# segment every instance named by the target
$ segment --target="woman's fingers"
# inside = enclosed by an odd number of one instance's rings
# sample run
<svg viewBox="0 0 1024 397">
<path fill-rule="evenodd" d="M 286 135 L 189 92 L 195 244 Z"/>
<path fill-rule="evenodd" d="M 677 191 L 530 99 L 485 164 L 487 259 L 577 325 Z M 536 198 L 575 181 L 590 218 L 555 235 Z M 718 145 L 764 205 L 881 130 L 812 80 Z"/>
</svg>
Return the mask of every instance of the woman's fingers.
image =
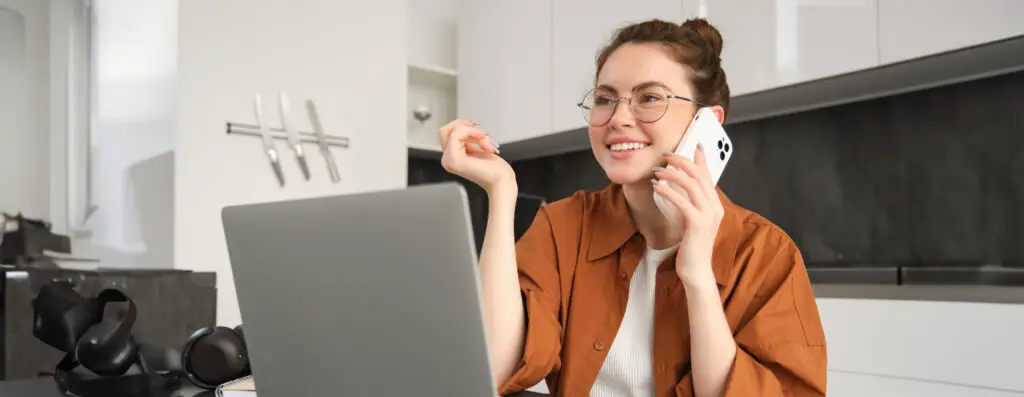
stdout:
<svg viewBox="0 0 1024 397">
<path fill-rule="evenodd" d="M 679 210 L 682 218 L 682 225 L 689 224 L 691 220 L 699 216 L 699 211 L 690 200 L 675 189 L 670 184 L 662 183 L 657 180 L 652 180 L 654 190 Z"/>
<path fill-rule="evenodd" d="M 446 170 L 457 174 L 463 170 L 466 159 L 470 157 L 483 157 L 498 152 L 497 146 L 486 132 L 465 124 L 457 124 L 446 133 L 446 139 L 443 143 L 442 165 Z"/>
<path fill-rule="evenodd" d="M 706 194 L 700 184 L 696 179 L 679 169 L 658 167 L 654 169 L 654 174 L 657 179 L 667 182 L 668 188 L 681 194 L 685 194 L 691 205 L 698 209 L 706 208 L 707 199 Z M 677 186 L 683 190 L 679 193 L 676 189 L 672 188 L 672 186 Z M 665 183 L 659 183 L 660 186 Z"/>
<path fill-rule="evenodd" d="M 478 124 L 475 121 L 459 119 L 456 119 L 443 126 L 439 130 L 439 139 L 443 151 L 446 146 L 449 140 L 451 134 L 457 127 L 462 126 L 474 127 Z"/>
<path fill-rule="evenodd" d="M 462 120 L 455 120 L 438 129 L 442 152 L 453 142 L 460 142 L 459 147 L 465 147 L 468 153 L 500 153 L 499 146 L 487 133 L 475 127 L 479 124 L 474 121 Z M 465 145 L 466 140 L 476 141 L 474 145 Z"/>
<path fill-rule="evenodd" d="M 471 152 L 475 149 L 480 149 L 488 153 L 498 153 L 497 146 L 486 132 L 471 126 L 460 125 L 455 127 L 448 137 L 448 145 L 455 145 L 459 147 L 464 148 L 467 152 Z"/>
<path fill-rule="evenodd" d="M 717 195 L 714 185 L 712 182 L 710 169 L 707 167 L 706 156 L 703 146 L 698 143 L 694 156 L 694 163 L 696 170 L 699 174 L 701 178 L 697 178 L 701 183 L 707 193 Z"/>
<path fill-rule="evenodd" d="M 668 164 L 680 170 L 691 178 L 695 180 L 701 191 L 704 196 L 715 194 L 714 187 L 711 183 L 710 172 L 707 167 L 702 147 L 698 144 L 698 150 L 696 150 L 693 161 L 685 157 L 671 153 L 666 153 L 666 159 Z"/>
</svg>

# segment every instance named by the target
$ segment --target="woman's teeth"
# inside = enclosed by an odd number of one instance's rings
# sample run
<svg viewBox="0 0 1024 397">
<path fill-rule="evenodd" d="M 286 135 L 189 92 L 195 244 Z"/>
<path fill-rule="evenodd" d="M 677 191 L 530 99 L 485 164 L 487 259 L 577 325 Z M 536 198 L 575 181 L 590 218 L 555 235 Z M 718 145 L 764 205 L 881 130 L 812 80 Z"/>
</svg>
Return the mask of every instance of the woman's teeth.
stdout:
<svg viewBox="0 0 1024 397">
<path fill-rule="evenodd" d="M 622 151 L 639 150 L 644 149 L 649 145 L 645 143 L 635 142 L 629 142 L 627 143 L 618 143 L 610 145 L 610 150 L 615 151 Z"/>
</svg>

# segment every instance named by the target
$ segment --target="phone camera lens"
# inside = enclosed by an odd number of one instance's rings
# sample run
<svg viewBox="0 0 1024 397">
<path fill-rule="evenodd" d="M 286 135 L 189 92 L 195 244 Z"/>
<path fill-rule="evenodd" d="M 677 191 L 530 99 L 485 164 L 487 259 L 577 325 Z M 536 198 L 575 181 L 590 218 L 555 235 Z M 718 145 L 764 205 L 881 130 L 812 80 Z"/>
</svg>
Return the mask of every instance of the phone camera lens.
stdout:
<svg viewBox="0 0 1024 397">
<path fill-rule="evenodd" d="M 730 145 L 727 143 L 725 143 L 724 145 L 724 149 L 727 153 L 730 149 Z"/>
<path fill-rule="evenodd" d="M 720 159 L 724 161 L 724 160 L 726 156 L 724 151 L 723 151 L 721 152 L 720 153 Z"/>
<path fill-rule="evenodd" d="M 718 142 L 718 147 L 719 149 L 723 149 L 723 142 L 724 141 L 720 140 Z"/>
</svg>

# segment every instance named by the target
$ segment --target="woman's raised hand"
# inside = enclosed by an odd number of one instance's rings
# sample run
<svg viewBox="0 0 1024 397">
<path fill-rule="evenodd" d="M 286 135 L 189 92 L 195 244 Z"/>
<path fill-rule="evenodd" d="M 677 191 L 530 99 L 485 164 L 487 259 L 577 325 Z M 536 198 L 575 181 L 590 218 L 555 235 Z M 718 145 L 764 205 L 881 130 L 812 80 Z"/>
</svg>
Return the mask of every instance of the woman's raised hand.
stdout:
<svg viewBox="0 0 1024 397">
<path fill-rule="evenodd" d="M 515 175 L 512 168 L 504 159 L 499 156 L 498 144 L 485 132 L 477 127 L 477 122 L 465 120 L 454 120 L 439 129 L 439 137 L 443 153 L 441 161 L 442 165 L 446 171 L 466 179 L 476 184 L 482 188 L 490 195 L 501 189 L 509 189 L 511 194 L 515 194 L 516 188 Z"/>
</svg>

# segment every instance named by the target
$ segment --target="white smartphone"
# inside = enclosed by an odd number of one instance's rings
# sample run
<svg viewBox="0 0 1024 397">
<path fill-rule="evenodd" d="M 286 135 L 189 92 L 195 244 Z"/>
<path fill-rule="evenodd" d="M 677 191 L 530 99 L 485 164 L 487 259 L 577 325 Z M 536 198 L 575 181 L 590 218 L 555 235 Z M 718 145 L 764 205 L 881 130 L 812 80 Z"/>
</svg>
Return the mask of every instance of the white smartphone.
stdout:
<svg viewBox="0 0 1024 397">
<path fill-rule="evenodd" d="M 719 180 L 732 156 L 734 149 L 733 145 L 726 132 L 711 109 L 706 107 L 698 110 L 674 153 L 687 158 L 693 161 L 698 143 L 703 146 L 707 166 L 710 173 L 712 185 L 717 186 Z M 654 198 L 656 203 L 663 214 L 674 221 L 675 207 L 656 192 Z M 674 187 L 682 194 L 687 195 L 678 187 Z M 658 183 L 667 183 L 667 181 L 662 181 Z"/>
</svg>

